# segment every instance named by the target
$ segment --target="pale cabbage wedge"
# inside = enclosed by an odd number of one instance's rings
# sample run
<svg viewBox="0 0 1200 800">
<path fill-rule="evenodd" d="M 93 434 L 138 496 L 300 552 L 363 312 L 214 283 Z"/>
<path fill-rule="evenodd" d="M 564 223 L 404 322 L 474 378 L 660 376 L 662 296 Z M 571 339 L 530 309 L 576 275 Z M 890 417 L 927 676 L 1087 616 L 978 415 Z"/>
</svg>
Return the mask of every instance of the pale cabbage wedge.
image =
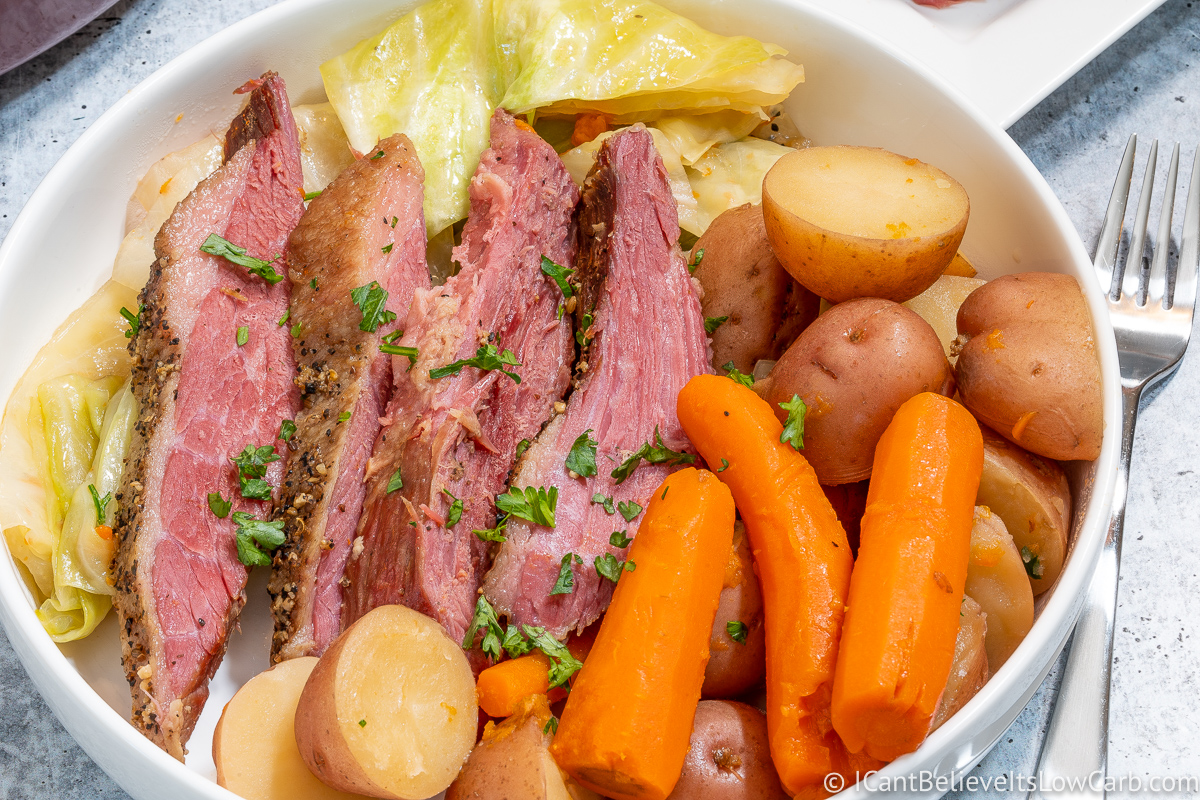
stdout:
<svg viewBox="0 0 1200 800">
<path fill-rule="evenodd" d="M 11 394 L 0 428 L 0 524 L 13 557 L 24 567 L 31 592 L 38 603 L 54 598 L 40 613 L 44 626 L 60 642 L 86 635 L 104 616 L 109 604 L 107 596 L 89 594 L 75 587 L 55 586 L 55 552 L 60 543 L 63 517 L 68 515 L 77 489 L 86 488 L 88 469 L 79 474 L 79 463 L 94 464 L 95 444 L 89 457 L 85 444 L 68 469 L 65 462 L 57 466 L 58 480 L 51 480 L 45 431 L 47 423 L 39 397 L 39 387 L 63 376 L 74 375 L 86 385 L 100 380 L 109 392 L 129 376 L 130 364 L 125 333 L 129 327 L 119 313 L 121 307 L 136 309 L 137 297 L 135 290 L 110 280 L 62 325 L 37 354 Z M 104 430 L 106 408 L 99 408 L 99 396 L 89 388 L 77 389 L 76 396 L 89 399 L 81 403 L 80 425 L 70 427 L 71 435 L 86 442 L 90 433 L 98 445 Z M 69 452 L 64 444 L 66 429 L 58 429 L 55 449 L 61 453 Z M 48 397 L 50 407 L 61 409 L 64 404 Z"/>
<path fill-rule="evenodd" d="M 747 136 L 765 120 L 766 116 L 760 109 L 758 113 L 744 113 L 733 109 L 706 114 L 663 116 L 651 124 L 663 133 L 678 152 L 683 165 L 691 166 L 714 146 L 736 141 Z"/>
<path fill-rule="evenodd" d="M 425 173 L 424 211 L 427 232 L 431 237 L 468 214 L 468 184 L 489 141 L 489 121 L 503 94 L 493 29 L 491 0 L 431 0 L 403 17 L 376 36 L 323 64 L 320 69 L 326 93 L 344 128 L 351 147 L 362 155 L 368 153 L 380 139 L 402 131 L 412 140 Z"/>
<path fill-rule="evenodd" d="M 724 211 L 748 203 L 761 204 L 763 178 L 768 170 L 784 155 L 793 150 L 788 147 L 756 138 L 747 139 L 716 145 L 691 166 L 685 168 L 705 227 Z"/>
<path fill-rule="evenodd" d="M 497 40 L 507 89 L 501 105 L 513 113 L 570 114 L 585 111 L 603 113 L 619 123 L 653 119 L 668 112 L 734 109 L 749 113 L 783 100 L 804 77 L 803 68 L 781 57 L 788 51 L 746 36 L 726 37 L 707 31 L 695 23 L 656 4 L 639 0 L 495 0 Z"/>
<path fill-rule="evenodd" d="M 654 128 L 647 128 L 654 140 L 655 146 L 664 163 L 670 187 L 678 208 L 680 228 L 697 236 L 701 235 L 711 220 L 701 213 L 679 154 L 670 141 L 661 131 Z M 595 162 L 597 152 L 604 141 L 617 131 L 605 131 L 592 140 L 561 154 L 562 161 L 576 183 L 581 187 Z"/>
<path fill-rule="evenodd" d="M 321 192 L 344 169 L 355 161 L 345 132 L 331 103 L 300 105 L 291 108 L 297 125 L 301 150 L 301 161 L 305 193 Z"/>
<path fill-rule="evenodd" d="M 216 136 L 210 134 L 202 139 L 178 151 L 172 152 L 151 166 L 138 184 L 129 202 L 126 221 L 126 235 L 120 246 L 114 264 L 112 279 L 134 290 L 140 290 L 148 280 L 150 269 L 155 260 L 154 241 L 159 229 L 180 201 L 190 194 L 197 184 L 220 166 L 223 158 L 223 145 Z"/>
</svg>

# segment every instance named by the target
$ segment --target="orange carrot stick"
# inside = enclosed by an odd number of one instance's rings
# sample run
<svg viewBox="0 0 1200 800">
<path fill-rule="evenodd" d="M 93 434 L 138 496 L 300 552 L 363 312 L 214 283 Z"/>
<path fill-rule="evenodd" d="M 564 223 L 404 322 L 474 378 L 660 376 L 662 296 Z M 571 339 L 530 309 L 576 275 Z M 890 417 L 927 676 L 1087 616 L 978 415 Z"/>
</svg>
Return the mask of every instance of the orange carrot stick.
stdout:
<svg viewBox="0 0 1200 800">
<path fill-rule="evenodd" d="M 710 472 L 688 468 L 673 474 L 653 493 L 627 557 L 635 569 L 622 573 L 588 659 L 576 677 L 550 751 L 560 766 L 583 786 L 617 800 L 663 800 L 672 791 L 684 764 L 709 653 L 709 641 L 732 541 L 736 510 L 728 489 Z"/>
<path fill-rule="evenodd" d="M 826 735 L 830 733 L 829 702 L 844 608 L 853 560 L 846 535 L 808 462 L 790 445 L 779 441 L 783 428 L 769 405 L 751 390 L 725 377 L 703 375 L 691 379 L 678 396 L 677 409 L 684 430 L 710 466 L 723 468 L 718 475 L 731 489 L 748 532 L 762 586 L 766 643 L 767 722 L 772 757 L 783 786 L 792 794 L 819 787 L 840 762 Z"/>
<path fill-rule="evenodd" d="M 541 652 L 534 652 L 527 655 L 503 661 L 485 669 L 478 675 L 476 690 L 480 708 L 490 717 L 506 717 L 516 713 L 524 698 L 536 694 L 546 694 L 548 701 L 552 703 L 567 697 L 567 691 L 560 687 L 550 690 L 549 685 L 550 659 Z M 583 633 L 568 640 L 566 645 L 571 654 L 581 661 L 585 661 L 594 641 L 595 635 L 594 626 Z"/>
<path fill-rule="evenodd" d="M 832 702 L 832 724 L 850 750 L 888 761 L 916 749 L 926 736 L 952 662 L 969 556 L 973 511 L 982 468 L 982 439 L 978 424 L 964 407 L 941 395 L 925 392 L 902 404 L 877 445 L 839 655 Z"/>
</svg>

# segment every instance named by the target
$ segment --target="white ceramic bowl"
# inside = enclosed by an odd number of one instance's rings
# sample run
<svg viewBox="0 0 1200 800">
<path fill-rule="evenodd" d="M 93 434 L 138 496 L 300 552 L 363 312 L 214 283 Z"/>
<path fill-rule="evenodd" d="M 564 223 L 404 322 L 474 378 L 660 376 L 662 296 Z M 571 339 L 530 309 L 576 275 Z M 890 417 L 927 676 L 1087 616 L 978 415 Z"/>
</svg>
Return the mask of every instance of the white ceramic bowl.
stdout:
<svg viewBox="0 0 1200 800">
<path fill-rule="evenodd" d="M 1100 460 L 1072 470 L 1076 518 L 1074 543 L 1058 584 L 1038 603 L 1039 618 L 1024 643 L 970 703 L 927 740 L 919 750 L 890 764 L 875 780 L 929 771 L 931 782 L 963 774 L 981 760 L 1027 703 L 1070 633 L 1099 554 L 1115 472 L 1119 400 L 1117 360 L 1110 323 L 1086 253 L 1068 217 L 1042 177 L 1014 143 L 946 83 L 871 36 L 822 11 L 781 0 L 666 0 L 665 4 L 719 32 L 749 34 L 784 46 L 806 67 L 807 79 L 787 105 L 804 132 L 817 142 L 877 145 L 934 163 L 962 181 L 972 200 L 972 217 L 962 249 L 986 277 L 1033 269 L 1074 274 L 1088 292 L 1102 369 L 1106 428 Z M 87 130 L 38 187 L 0 249 L 0 337 L 7 355 L 0 367 L 0 397 L 6 397 L 34 354 L 59 323 L 105 281 L 122 235 L 126 202 L 140 176 L 154 160 L 211 130 L 222 131 L 240 103 L 230 89 L 270 68 L 285 77 L 293 103 L 319 102 L 324 96 L 316 66 L 370 35 L 418 3 L 414 0 L 289 0 L 238 23 L 180 56 L 132 91 Z M 59 648 L 46 636 L 33 612 L 33 602 L 6 551 L 0 559 L 0 615 L 14 648 L 52 709 L 89 755 L 137 800 L 234 798 L 215 784 L 210 742 L 216 719 L 235 689 L 267 665 L 270 624 L 264 574 L 255 574 L 248 588 L 250 600 L 192 740 L 186 767 L 155 747 L 126 722 L 131 702 L 121 668 L 116 622 L 111 616 L 88 640 Z M 933 798 L 946 790 L 935 784 L 907 795 Z M 847 793 L 868 794 L 871 782 Z"/>
</svg>

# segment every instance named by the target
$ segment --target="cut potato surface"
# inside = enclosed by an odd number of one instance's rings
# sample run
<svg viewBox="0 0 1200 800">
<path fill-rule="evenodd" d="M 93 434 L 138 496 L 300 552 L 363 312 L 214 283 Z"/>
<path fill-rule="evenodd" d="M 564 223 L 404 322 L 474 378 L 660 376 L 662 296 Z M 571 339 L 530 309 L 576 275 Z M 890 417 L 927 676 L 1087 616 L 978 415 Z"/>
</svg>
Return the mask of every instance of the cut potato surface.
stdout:
<svg viewBox="0 0 1200 800">
<path fill-rule="evenodd" d="M 256 676 L 242 686 L 226 706 L 214 733 L 213 752 L 218 784 L 247 800 L 349 800 L 361 796 L 343 793 L 325 785 L 308 770 L 297 749 L 293 723 L 300 694 L 317 661 L 316 657 L 303 657 L 284 662 Z"/>
<path fill-rule="evenodd" d="M 459 644 L 451 640 L 437 621 L 403 606 L 382 606 L 368 613 L 339 636 L 320 660 L 306 684 L 296 712 L 296 741 L 306 765 L 328 785 L 376 797 L 418 800 L 436 795 L 452 783 L 475 743 L 478 717 L 473 673 Z"/>
<path fill-rule="evenodd" d="M 783 156 L 766 175 L 763 186 L 763 206 L 768 236 L 779 260 L 798 281 L 832 303 L 869 295 L 904 302 L 925 290 L 947 269 L 961 243 L 969 215 L 969 200 L 961 184 L 934 166 L 877 148 L 838 146 L 801 149 Z"/>
<path fill-rule="evenodd" d="M 930 325 L 937 335 L 952 365 L 958 356 L 952 351 L 952 346 L 958 334 L 957 327 L 957 317 L 958 311 L 967 296 L 986 282 L 981 279 L 944 274 L 931 286 L 919 295 L 907 301 L 903 305 L 916 313 Z"/>
<path fill-rule="evenodd" d="M 968 595 L 964 595 L 954 656 L 946 686 L 931 725 L 931 732 L 939 727 L 970 700 L 986 682 L 989 676 L 987 655 L 985 646 L 986 626 L 986 615 L 979 604 Z"/>
<path fill-rule="evenodd" d="M 1033 595 L 1020 554 L 1002 520 L 985 507 L 977 505 L 971 535 L 971 551 L 964 591 L 980 605 L 987 619 L 985 641 L 989 673 L 994 674 L 1009 657 L 1032 627 L 1034 616 Z"/>
</svg>

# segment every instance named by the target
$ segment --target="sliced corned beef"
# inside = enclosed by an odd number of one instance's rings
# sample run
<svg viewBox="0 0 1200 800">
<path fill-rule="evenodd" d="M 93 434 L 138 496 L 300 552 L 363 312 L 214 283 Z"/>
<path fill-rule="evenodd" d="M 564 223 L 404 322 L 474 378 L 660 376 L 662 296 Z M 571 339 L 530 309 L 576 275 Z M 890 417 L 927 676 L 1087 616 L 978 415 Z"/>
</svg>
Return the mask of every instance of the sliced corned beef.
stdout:
<svg viewBox="0 0 1200 800">
<path fill-rule="evenodd" d="M 217 492 L 237 510 L 264 520 L 271 511 L 270 501 L 242 499 L 237 469 L 229 460 L 248 446 L 281 445 L 276 439 L 282 420 L 292 418 L 298 399 L 289 330 L 276 324 L 288 308 L 289 282 L 270 283 L 227 260 L 199 250 L 214 232 L 262 260 L 277 259 L 303 210 L 299 142 L 282 79 L 269 72 L 254 85 L 249 104 L 230 129 L 227 162 L 180 203 L 156 237 L 156 262 L 141 296 L 140 330 L 130 343 L 133 356 L 132 386 L 141 408 L 118 502 L 115 604 L 122 618 L 123 660 L 133 696 L 133 724 L 174 757 L 183 759 L 187 740 L 206 699 L 208 681 L 218 667 L 243 603 L 248 570 L 238 559 L 232 513 L 220 518 L 210 508 L 208 494 Z M 265 479 L 277 486 L 284 464 L 270 463 Z M 272 268 L 284 272 L 283 261 L 275 260 Z"/>
<path fill-rule="evenodd" d="M 598 574 L 594 559 L 610 554 L 619 561 L 626 549 L 609 544 L 613 532 L 625 530 L 632 537 L 639 520 L 628 521 L 592 499 L 597 494 L 611 499 L 613 511 L 628 501 L 642 506 L 674 467 L 643 462 L 621 483 L 610 473 L 644 444 L 662 445 L 675 451 L 693 453 L 676 417 L 676 395 L 692 376 L 710 371 L 707 337 L 697 291 L 678 245 L 679 231 L 676 207 L 651 136 L 638 125 L 606 140 L 585 186 L 578 221 L 580 248 L 577 263 L 580 282 L 579 328 L 588 344 L 579 368 L 582 376 L 563 413 L 548 425 L 524 456 L 511 482 L 516 489 L 558 487 L 556 526 L 552 530 L 515 517 L 508 522 L 507 541 L 498 547 L 483 592 L 511 622 L 544 627 L 558 637 L 593 623 L 607 607 L 614 583 Z M 578 478 L 570 476 L 564 462 L 576 440 L 587 431 L 597 443 L 598 475 Z M 551 596 L 566 554 L 572 554 L 573 591 Z"/>
<path fill-rule="evenodd" d="M 399 602 L 439 619 L 451 636 L 461 639 L 473 613 L 487 547 L 472 531 L 495 525 L 494 495 L 503 491 L 519 442 L 536 434 L 568 386 L 573 352 L 569 316 L 557 313 L 564 296 L 540 268 L 543 255 L 569 268 L 576 248 L 571 216 L 579 194 L 554 149 L 503 111 L 497 111 L 491 124 L 491 142 L 472 181 L 470 215 L 455 257 L 463 268 L 442 287 L 417 292 L 401 344 L 418 348 L 419 357 L 412 367 L 400 356 L 394 363 L 397 387 L 372 456 L 366 505 L 348 568 L 344 623 L 348 624 L 376 606 Z M 432 380 L 430 370 L 476 356 L 478 348 L 510 349 L 521 366 L 505 367 L 520 376 L 520 384 L 500 371 L 465 367 L 455 375 Z M 456 512 L 455 498 L 461 502 L 461 517 L 451 525 Z"/>
<path fill-rule="evenodd" d="M 425 259 L 425 231 L 422 208 L 424 174 L 412 143 L 401 133 L 379 143 L 371 155 L 349 166 L 313 201 L 288 240 L 288 260 L 292 291 L 289 323 L 300 326 L 293 347 L 300 373 L 296 380 L 305 404 L 295 420 L 296 429 L 288 444 L 287 469 L 279 496 L 278 518 L 284 520 L 287 542 L 276 552 L 271 583 L 275 629 L 272 650 L 274 661 L 305 655 L 320 655 L 341 630 L 342 575 L 363 506 L 366 468 L 392 386 L 391 358 L 378 349 L 385 335 L 404 328 L 414 291 L 431 286 Z"/>
</svg>

